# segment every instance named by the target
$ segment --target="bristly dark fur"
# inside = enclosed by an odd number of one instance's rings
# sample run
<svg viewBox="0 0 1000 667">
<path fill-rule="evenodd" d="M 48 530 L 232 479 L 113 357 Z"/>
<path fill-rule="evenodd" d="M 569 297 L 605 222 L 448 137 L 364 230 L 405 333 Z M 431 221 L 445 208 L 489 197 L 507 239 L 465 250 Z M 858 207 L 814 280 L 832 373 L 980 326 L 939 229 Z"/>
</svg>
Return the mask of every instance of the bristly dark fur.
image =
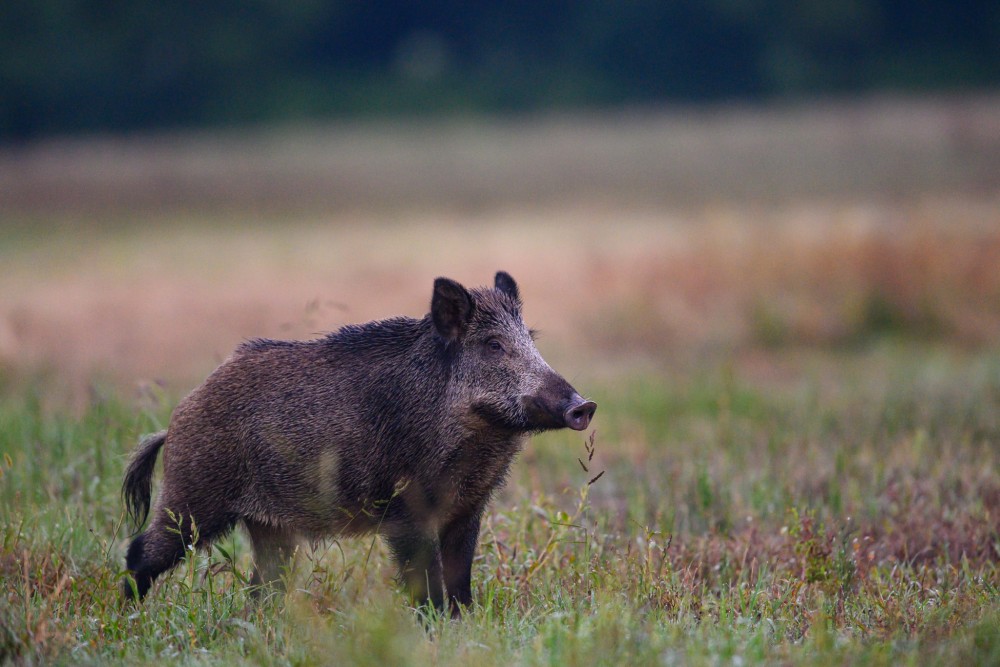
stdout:
<svg viewBox="0 0 1000 667">
<path fill-rule="evenodd" d="M 122 494 L 129 516 L 134 527 L 133 535 L 140 531 L 148 516 L 152 490 L 152 477 L 157 456 L 166 439 L 167 430 L 145 436 L 133 454 L 125 474 L 122 490 Z"/>
<path fill-rule="evenodd" d="M 471 570 L 482 514 L 529 434 L 549 428 L 586 428 L 594 408 L 541 359 L 521 318 L 519 291 L 512 277 L 500 272 L 494 287 L 469 290 L 447 277 L 435 280 L 430 312 L 421 319 L 398 317 L 345 327 L 312 341 L 247 340 L 173 411 L 168 431 L 144 438 L 128 466 L 122 492 L 130 518 L 139 528 L 151 514 L 150 525 L 130 543 L 125 564 L 131 578 L 123 587 L 124 597 L 144 596 L 157 576 L 175 566 L 193 546 L 206 547 L 240 523 L 247 530 L 253 547 L 256 585 L 279 580 L 298 539 L 379 533 L 387 542 L 408 592 L 419 604 L 450 605 L 453 614 L 471 602 Z M 151 479 L 161 446 L 165 468 L 159 496 L 151 508 Z"/>
</svg>

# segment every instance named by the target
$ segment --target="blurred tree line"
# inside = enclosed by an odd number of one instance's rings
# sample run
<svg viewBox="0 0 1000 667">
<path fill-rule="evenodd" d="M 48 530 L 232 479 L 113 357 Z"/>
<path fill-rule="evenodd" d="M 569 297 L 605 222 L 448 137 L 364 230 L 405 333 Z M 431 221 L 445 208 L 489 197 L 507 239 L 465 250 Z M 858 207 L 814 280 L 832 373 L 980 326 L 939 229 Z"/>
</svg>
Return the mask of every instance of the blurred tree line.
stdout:
<svg viewBox="0 0 1000 667">
<path fill-rule="evenodd" d="M 933 91 L 993 86 L 1000 82 L 1000 2 L 993 0 L 916 1 L 912 0 L 570 0 L 482 2 L 451 0 L 224 0 L 210 1 L 6 0 L 0 3 L 0 139 L 28 138 L 52 133 L 234 124 L 248 122 L 388 114 L 520 110 L 841 94 L 876 90 Z"/>
</svg>

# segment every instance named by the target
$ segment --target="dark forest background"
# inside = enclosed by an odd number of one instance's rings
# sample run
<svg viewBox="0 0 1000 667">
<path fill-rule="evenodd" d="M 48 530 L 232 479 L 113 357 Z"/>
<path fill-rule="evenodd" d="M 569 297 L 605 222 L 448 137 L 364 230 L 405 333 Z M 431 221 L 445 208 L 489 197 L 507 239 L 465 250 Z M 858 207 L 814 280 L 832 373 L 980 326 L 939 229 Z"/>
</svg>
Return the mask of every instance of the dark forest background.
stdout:
<svg viewBox="0 0 1000 667">
<path fill-rule="evenodd" d="M 950 92 L 993 87 L 1000 83 L 1000 3 L 994 1 L 915 2 L 911 0 L 681 0 L 468 2 L 455 0 L 381 0 L 376 2 L 255 0 L 188 1 L 10 0 L 0 3 L 0 141 L 59 134 L 421 114 L 529 111 L 575 108 L 782 99 L 879 92 Z"/>
</svg>

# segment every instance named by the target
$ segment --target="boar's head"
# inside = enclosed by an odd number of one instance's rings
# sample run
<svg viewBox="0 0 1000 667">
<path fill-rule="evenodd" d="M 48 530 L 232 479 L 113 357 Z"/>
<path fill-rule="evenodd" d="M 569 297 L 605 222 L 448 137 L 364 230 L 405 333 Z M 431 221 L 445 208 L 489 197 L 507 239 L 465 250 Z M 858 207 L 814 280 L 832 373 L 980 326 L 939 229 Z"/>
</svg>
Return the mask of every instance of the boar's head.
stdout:
<svg viewBox="0 0 1000 667">
<path fill-rule="evenodd" d="M 452 370 L 449 391 L 451 398 L 493 427 L 514 432 L 534 432 L 565 427 L 577 430 L 587 429 L 597 404 L 584 398 L 542 358 L 521 315 L 522 305 L 517 284 L 509 274 L 501 271 L 496 274 L 494 287 L 468 290 L 454 280 L 439 278 L 435 281 L 431 311 L 434 327 L 443 340 Z"/>
</svg>

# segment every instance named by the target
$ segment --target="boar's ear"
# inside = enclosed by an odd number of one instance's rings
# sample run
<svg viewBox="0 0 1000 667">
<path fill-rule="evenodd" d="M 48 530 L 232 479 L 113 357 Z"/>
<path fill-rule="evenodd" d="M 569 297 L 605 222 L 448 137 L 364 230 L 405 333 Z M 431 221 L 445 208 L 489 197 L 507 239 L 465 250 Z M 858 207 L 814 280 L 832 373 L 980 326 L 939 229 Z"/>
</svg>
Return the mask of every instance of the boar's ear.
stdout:
<svg viewBox="0 0 1000 667">
<path fill-rule="evenodd" d="M 518 287 L 511 275 L 503 271 L 498 271 L 495 277 L 495 288 L 508 296 L 513 300 L 520 305 L 520 300 Z"/>
<path fill-rule="evenodd" d="M 445 278 L 437 278 L 434 283 L 434 289 L 431 307 L 431 314 L 436 329 L 443 337 L 449 341 L 457 340 L 466 330 L 474 312 L 474 305 L 471 294 L 460 284 L 453 280 Z"/>
</svg>

